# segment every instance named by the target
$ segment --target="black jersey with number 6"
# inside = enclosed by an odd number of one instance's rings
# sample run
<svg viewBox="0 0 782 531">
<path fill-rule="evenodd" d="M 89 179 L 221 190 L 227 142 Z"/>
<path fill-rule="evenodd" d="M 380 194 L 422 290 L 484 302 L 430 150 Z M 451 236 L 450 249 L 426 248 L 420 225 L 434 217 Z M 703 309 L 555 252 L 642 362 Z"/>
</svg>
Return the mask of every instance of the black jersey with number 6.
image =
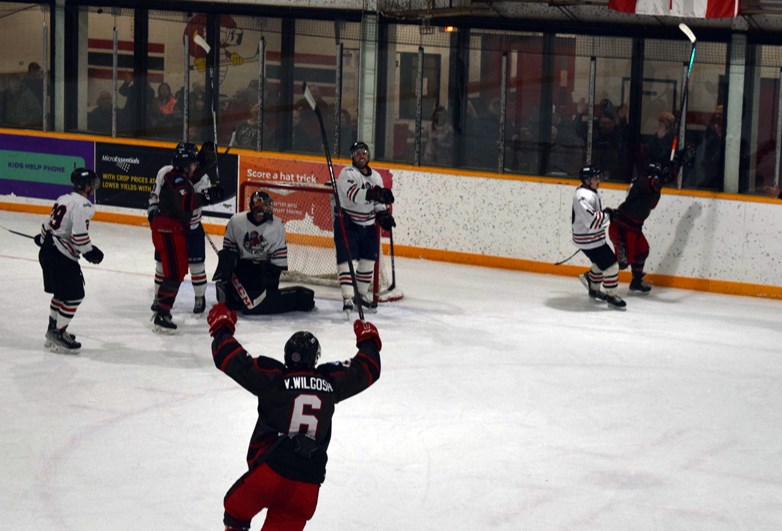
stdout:
<svg viewBox="0 0 782 531">
<path fill-rule="evenodd" d="M 380 376 L 381 363 L 379 353 L 373 340 L 359 343 L 359 351 L 351 360 L 322 364 L 312 369 L 290 369 L 277 360 L 263 356 L 252 358 L 230 333 L 218 333 L 213 340 L 212 349 L 215 365 L 243 387 L 258 397 L 258 418 L 250 443 L 247 456 L 248 465 L 251 470 L 265 462 L 277 473 L 289 479 L 310 483 L 319 484 L 324 481 L 328 447 L 332 430 L 332 418 L 336 404 L 359 393 L 374 383 Z"/>
</svg>

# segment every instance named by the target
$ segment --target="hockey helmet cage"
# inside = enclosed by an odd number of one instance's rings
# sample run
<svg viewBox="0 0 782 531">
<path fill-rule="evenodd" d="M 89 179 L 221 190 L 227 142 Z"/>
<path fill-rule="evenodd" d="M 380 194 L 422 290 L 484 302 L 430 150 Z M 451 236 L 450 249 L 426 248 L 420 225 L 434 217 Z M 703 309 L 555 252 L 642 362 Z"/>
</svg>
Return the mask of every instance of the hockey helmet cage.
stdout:
<svg viewBox="0 0 782 531">
<path fill-rule="evenodd" d="M 198 148 L 195 144 L 191 143 L 180 142 L 175 148 L 175 152 L 172 158 L 171 163 L 173 167 L 179 170 L 185 170 L 190 164 L 198 162 Z"/>
<path fill-rule="evenodd" d="M 365 142 L 361 141 L 357 141 L 352 144 L 350 148 L 350 152 L 351 156 L 355 153 L 354 152 L 360 149 L 366 150 L 368 155 L 369 153 L 369 148 L 367 144 Z"/>
<path fill-rule="evenodd" d="M 296 369 L 314 368 L 321 354 L 321 349 L 317 338 L 309 332 L 305 331 L 300 331 L 293 334 L 286 343 L 284 349 L 286 367 Z"/>
<path fill-rule="evenodd" d="M 592 166 L 584 166 L 579 172 L 579 177 L 582 183 L 585 184 L 590 180 L 595 177 L 602 178 L 602 172 L 599 168 Z"/>
<path fill-rule="evenodd" d="M 269 195 L 269 194 L 261 190 L 257 190 L 251 195 L 249 205 L 250 209 L 255 216 L 260 212 L 261 212 L 270 218 L 273 214 L 274 200 Z"/>
<path fill-rule="evenodd" d="M 70 178 L 75 190 L 83 190 L 89 186 L 94 190 L 98 188 L 100 183 L 100 177 L 92 170 L 85 168 L 75 168 L 71 174 Z"/>
</svg>

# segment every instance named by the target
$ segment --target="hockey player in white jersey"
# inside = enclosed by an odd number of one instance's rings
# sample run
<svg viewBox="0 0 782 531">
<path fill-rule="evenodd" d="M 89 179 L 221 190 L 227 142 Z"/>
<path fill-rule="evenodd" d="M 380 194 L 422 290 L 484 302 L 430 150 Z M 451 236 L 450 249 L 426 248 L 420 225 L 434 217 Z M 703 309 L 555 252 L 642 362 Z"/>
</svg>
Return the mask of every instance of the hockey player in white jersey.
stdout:
<svg viewBox="0 0 782 531">
<path fill-rule="evenodd" d="M 273 199 L 265 192 L 258 190 L 250 197 L 250 211 L 236 213 L 228 222 L 223 241 L 223 248 L 219 253 L 219 262 L 215 277 L 218 302 L 225 302 L 229 308 L 242 311 L 246 314 L 274 314 L 293 311 L 311 311 L 314 307 L 314 292 L 307 288 L 296 286 L 279 289 L 280 274 L 288 269 L 288 257 L 285 228 L 281 221 L 273 215 Z"/>
<path fill-rule="evenodd" d="M 195 297 L 193 312 L 197 314 L 205 312 L 205 296 L 207 285 L 207 277 L 205 267 L 205 233 L 201 223 L 202 215 L 202 207 L 194 209 L 190 222 L 190 229 L 187 236 L 188 264 Z M 206 170 L 212 164 L 215 155 L 214 146 L 211 142 L 205 142 L 198 152 L 199 169 L 204 174 L 193 184 L 194 192 L 199 193 L 211 186 L 210 180 Z M 149 197 L 148 218 L 150 225 L 159 212 L 159 197 L 165 175 L 173 169 L 173 165 L 169 164 L 160 168 L 156 177 L 155 186 Z M 152 305 L 152 311 L 157 311 L 158 307 L 157 301 L 159 289 L 163 281 L 163 267 L 158 250 L 155 254 L 156 267 L 155 272 L 155 299 Z M 189 148 L 195 150 L 194 144 L 179 143 L 175 149 L 175 154 L 181 149 Z"/>
<path fill-rule="evenodd" d="M 89 224 L 94 214 L 93 204 L 89 198 L 99 186 L 100 179 L 94 171 L 84 168 L 76 168 L 70 176 L 75 190 L 59 197 L 53 206 L 48 221 L 42 224 L 41 233 L 34 238 L 39 248 L 39 261 L 42 269 L 45 292 L 53 295 L 50 304 L 49 321 L 47 329 L 45 347 L 55 352 L 66 353 L 78 353 L 81 345 L 67 329 L 85 295 L 83 275 L 79 263 L 80 255 L 93 264 L 99 264 L 103 259 L 103 253 L 91 242 L 89 234 Z"/>
<path fill-rule="evenodd" d="M 350 149 L 352 163 L 341 170 L 336 182 L 338 197 L 342 212 L 342 222 L 337 211 L 334 217 L 334 234 L 339 280 L 343 301 L 343 310 L 350 313 L 357 302 L 368 308 L 375 308 L 378 304 L 367 294 L 373 277 L 374 265 L 379 255 L 379 232 L 375 223 L 384 229 L 389 230 L 396 225 L 388 207 L 395 201 L 391 190 L 383 187 L 383 182 L 379 173 L 369 167 L 369 149 L 366 143 L 359 141 L 353 144 Z M 348 262 L 348 257 L 353 259 L 356 278 L 360 301 L 355 300 Z M 345 245 L 346 239 L 350 249 Z"/>
<path fill-rule="evenodd" d="M 617 294 L 619 269 L 616 255 L 606 242 L 606 228 L 610 219 L 611 209 L 603 209 L 598 191 L 602 172 L 597 167 L 587 166 L 581 169 L 579 174 L 582 184 L 577 188 L 573 197 L 572 210 L 572 238 L 574 243 L 592 262 L 590 270 L 578 276 L 587 289 L 589 296 L 598 301 L 604 301 L 616 309 L 625 309 L 626 303 Z M 601 290 L 601 284 L 605 290 Z"/>
</svg>

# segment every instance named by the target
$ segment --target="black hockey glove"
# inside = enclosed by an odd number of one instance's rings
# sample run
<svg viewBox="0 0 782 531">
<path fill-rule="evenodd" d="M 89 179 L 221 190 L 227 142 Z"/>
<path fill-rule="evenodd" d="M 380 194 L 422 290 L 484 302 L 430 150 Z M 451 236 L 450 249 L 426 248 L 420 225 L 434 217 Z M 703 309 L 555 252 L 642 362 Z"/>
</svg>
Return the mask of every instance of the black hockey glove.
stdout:
<svg viewBox="0 0 782 531">
<path fill-rule="evenodd" d="M 379 353 L 382 347 L 382 343 L 377 328 L 370 322 L 366 321 L 356 320 L 354 323 L 354 330 L 357 342 L 356 343 L 357 347 L 360 348 L 360 344 L 366 341 L 373 341 Z"/>
<path fill-rule="evenodd" d="M 681 167 L 690 168 L 694 165 L 695 159 L 695 148 L 692 146 L 688 146 L 682 149 L 681 149 L 675 153 L 673 161 L 675 164 Z"/>
<path fill-rule="evenodd" d="M 44 242 L 44 237 L 39 233 L 34 236 L 33 239 L 35 243 L 38 247 L 42 247 Z"/>
<path fill-rule="evenodd" d="M 205 189 L 201 192 L 204 199 L 205 203 L 210 205 L 218 203 L 224 199 L 225 195 L 225 189 L 221 186 L 216 186 Z"/>
<path fill-rule="evenodd" d="M 83 254 L 84 258 L 91 263 L 96 264 L 100 264 L 104 258 L 104 254 L 98 247 L 93 245 L 93 248 L 89 251 Z"/>
<path fill-rule="evenodd" d="M 394 198 L 393 194 L 391 190 L 387 188 L 383 188 L 379 186 L 372 186 L 367 192 L 367 200 L 373 201 L 384 204 L 394 204 Z"/>
<path fill-rule="evenodd" d="M 153 221 L 159 214 L 159 209 L 156 204 L 156 206 L 148 208 L 148 221 L 150 225 L 151 225 Z"/>
<path fill-rule="evenodd" d="M 388 210 L 377 212 L 376 216 L 376 220 L 379 226 L 385 230 L 389 231 L 396 226 L 395 220 Z"/>
<path fill-rule="evenodd" d="M 615 213 L 615 209 L 608 207 L 603 209 L 603 213 L 609 217 L 609 220 L 614 218 Z"/>
</svg>

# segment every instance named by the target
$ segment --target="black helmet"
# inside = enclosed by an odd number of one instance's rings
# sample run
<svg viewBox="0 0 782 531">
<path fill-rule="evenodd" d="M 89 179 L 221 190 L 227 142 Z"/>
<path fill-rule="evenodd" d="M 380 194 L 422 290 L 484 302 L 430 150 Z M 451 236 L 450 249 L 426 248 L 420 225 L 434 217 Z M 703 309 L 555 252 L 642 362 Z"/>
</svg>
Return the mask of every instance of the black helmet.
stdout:
<svg viewBox="0 0 782 531">
<path fill-rule="evenodd" d="M 269 195 L 269 194 L 261 190 L 256 190 L 251 196 L 249 203 L 250 209 L 255 216 L 261 211 L 269 220 L 273 215 L 274 200 Z"/>
<path fill-rule="evenodd" d="M 594 177 L 602 178 L 602 172 L 599 168 L 592 166 L 584 166 L 579 172 L 579 177 L 582 183 L 585 184 Z"/>
<path fill-rule="evenodd" d="M 293 334 L 286 343 L 284 349 L 286 367 L 296 369 L 314 368 L 320 356 L 321 351 L 319 343 L 316 337 L 308 331 L 300 331 Z"/>
<path fill-rule="evenodd" d="M 361 141 L 356 141 L 358 142 L 353 143 L 350 148 L 350 152 L 351 156 L 352 156 L 354 152 L 360 149 L 366 150 L 369 155 L 369 148 L 367 144 L 365 142 Z"/>
<path fill-rule="evenodd" d="M 70 178 L 75 190 L 84 190 L 87 186 L 91 186 L 93 190 L 98 188 L 100 181 L 100 177 L 92 170 L 85 168 L 75 168 L 71 174 Z"/>
<path fill-rule="evenodd" d="M 198 148 L 195 144 L 191 143 L 180 142 L 175 148 L 175 152 L 171 160 L 171 163 L 173 167 L 179 170 L 185 170 L 190 164 L 198 161 Z"/>
</svg>

